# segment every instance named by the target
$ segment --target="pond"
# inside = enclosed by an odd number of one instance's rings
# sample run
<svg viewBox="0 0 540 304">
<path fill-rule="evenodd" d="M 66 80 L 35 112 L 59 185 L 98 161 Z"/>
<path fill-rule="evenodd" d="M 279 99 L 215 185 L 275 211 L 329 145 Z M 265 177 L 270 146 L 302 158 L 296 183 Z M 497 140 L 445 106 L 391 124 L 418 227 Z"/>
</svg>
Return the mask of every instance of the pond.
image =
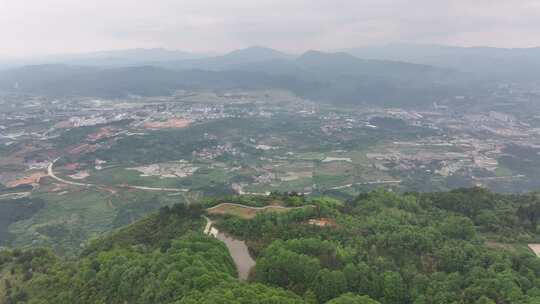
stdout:
<svg viewBox="0 0 540 304">
<path fill-rule="evenodd" d="M 235 263 L 238 273 L 240 280 L 247 280 L 249 275 L 250 269 L 255 266 L 255 262 L 249 253 L 248 248 L 244 241 L 238 240 L 219 231 L 216 238 L 225 243 Z"/>
<path fill-rule="evenodd" d="M 207 224 L 205 230 L 205 234 L 214 236 L 219 240 L 225 243 L 236 266 L 239 278 L 239 279 L 243 280 L 247 280 L 251 269 L 255 264 L 255 260 L 251 256 L 249 252 L 248 248 L 244 241 L 236 239 L 218 230 L 217 228 L 213 227 L 213 223 L 210 219 L 206 218 Z"/>
</svg>

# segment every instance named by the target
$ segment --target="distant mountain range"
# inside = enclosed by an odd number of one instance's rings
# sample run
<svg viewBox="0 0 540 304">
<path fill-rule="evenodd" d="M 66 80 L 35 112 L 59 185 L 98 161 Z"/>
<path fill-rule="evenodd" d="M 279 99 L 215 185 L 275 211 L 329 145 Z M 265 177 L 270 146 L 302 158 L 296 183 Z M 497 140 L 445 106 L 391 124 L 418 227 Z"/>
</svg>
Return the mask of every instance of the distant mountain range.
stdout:
<svg viewBox="0 0 540 304">
<path fill-rule="evenodd" d="M 435 45 L 401 44 L 389 44 L 389 45 L 348 49 L 344 51 L 360 58 L 384 60 L 394 60 L 420 64 L 424 64 L 438 67 L 447 68 L 473 73 L 486 77 L 504 80 L 519 81 L 534 81 L 538 82 L 540 78 L 540 47 L 534 48 L 515 48 L 511 49 L 483 47 L 458 47 Z"/>
<path fill-rule="evenodd" d="M 199 88 L 272 88 L 289 90 L 303 97 L 325 102 L 344 103 L 413 104 L 429 102 L 447 95 L 450 89 L 468 76 L 455 71 L 422 65 L 378 60 L 364 60 L 345 53 L 325 53 L 314 51 L 307 52 L 300 56 L 294 56 L 265 48 L 253 47 L 224 55 L 197 59 L 178 60 L 157 62 L 151 65 L 120 67 L 109 66 L 103 67 L 60 64 L 28 66 L 0 72 L 0 88 L 4 90 L 24 92 L 47 95 L 64 96 L 77 95 L 107 97 L 124 97 L 130 95 L 152 96 L 169 94 L 178 89 Z"/>
<path fill-rule="evenodd" d="M 537 80 L 540 69 L 537 60 L 538 49 L 507 50 L 484 48 L 458 48 L 431 46 L 397 45 L 387 47 L 352 49 L 347 52 L 325 53 L 313 50 L 297 56 L 262 47 L 255 47 L 234 51 L 224 55 L 200 57 L 195 54 L 158 49 L 103 52 L 83 55 L 66 59 L 60 64 L 34 65 L 0 71 L 0 90 L 59 96 L 89 96 L 119 98 L 131 95 L 150 96 L 170 94 L 179 89 L 272 88 L 289 90 L 303 97 L 323 102 L 356 104 L 411 105 L 424 104 L 461 95 L 474 95 L 481 88 L 494 80 Z"/>
<path fill-rule="evenodd" d="M 235 71 L 174 70 L 151 66 L 111 68 L 104 68 L 62 65 L 38 65 L 0 72 L 0 89 L 13 92 L 20 92 L 54 96 L 90 96 L 108 98 L 120 98 L 132 95 L 145 96 L 157 96 L 168 95 L 179 89 L 192 89 L 205 88 L 209 89 L 242 88 L 274 88 L 282 87 L 287 80 L 282 77 L 272 77 L 266 74 Z"/>
<path fill-rule="evenodd" d="M 236 50 L 221 56 L 214 56 L 194 59 L 169 61 L 163 61 L 157 65 L 163 67 L 177 69 L 192 69 L 215 70 L 227 70 L 234 69 L 239 66 L 263 62 L 267 62 L 277 60 L 289 60 L 294 58 L 294 56 L 273 49 L 262 47 L 250 47 L 245 49 Z"/>
<path fill-rule="evenodd" d="M 128 66 L 136 66 L 152 64 L 165 61 L 184 60 L 200 58 L 211 56 L 208 54 L 202 54 L 173 50 L 168 50 L 160 48 L 146 49 L 138 49 L 115 50 L 107 51 L 102 51 L 87 53 L 62 55 L 44 56 L 24 59 L 4 60 L 0 60 L 0 68 L 5 67 L 11 67 L 29 65 L 61 64 L 95 66 L 113 66 L 117 67 Z"/>
</svg>

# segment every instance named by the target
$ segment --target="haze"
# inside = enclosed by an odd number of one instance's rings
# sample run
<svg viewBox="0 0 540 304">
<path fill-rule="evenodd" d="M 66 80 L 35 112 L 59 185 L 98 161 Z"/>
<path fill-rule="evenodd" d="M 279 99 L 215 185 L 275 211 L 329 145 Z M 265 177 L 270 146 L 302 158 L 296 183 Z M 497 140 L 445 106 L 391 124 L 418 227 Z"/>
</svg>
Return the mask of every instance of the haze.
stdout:
<svg viewBox="0 0 540 304">
<path fill-rule="evenodd" d="M 114 49 L 159 47 L 199 52 L 223 52 L 252 45 L 263 45 L 291 52 L 301 52 L 309 49 L 332 50 L 351 47 L 400 42 L 442 44 L 464 46 L 531 47 L 540 45 L 540 2 L 533 0 L 510 1 L 496 0 L 444 0 L 336 0 L 332 1 L 310 0 L 279 1 L 273 0 L 239 0 L 221 1 L 199 0 L 155 0 L 151 1 L 115 0 L 74 1 L 70 0 L 0 0 L 0 34 L 2 38 L 1 57 L 25 57 L 35 55 L 72 53 Z"/>
</svg>

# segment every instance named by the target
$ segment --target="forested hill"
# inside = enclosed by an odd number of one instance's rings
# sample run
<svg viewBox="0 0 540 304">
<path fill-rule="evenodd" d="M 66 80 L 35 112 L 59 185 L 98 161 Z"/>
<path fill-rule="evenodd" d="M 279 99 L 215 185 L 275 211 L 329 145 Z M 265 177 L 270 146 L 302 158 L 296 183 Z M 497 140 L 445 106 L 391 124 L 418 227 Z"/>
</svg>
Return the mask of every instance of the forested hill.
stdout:
<svg viewBox="0 0 540 304">
<path fill-rule="evenodd" d="M 540 303 L 540 259 L 527 249 L 527 243 L 539 243 L 540 195 L 534 193 L 510 196 L 491 193 L 481 189 L 463 189 L 450 192 L 422 194 L 414 193 L 401 195 L 380 190 L 364 194 L 352 200 L 344 202 L 328 198 L 308 198 L 294 194 L 273 194 L 269 197 L 230 197 L 188 206 L 180 205 L 162 208 L 160 212 L 93 242 L 76 258 L 57 257 L 47 249 L 4 250 L 0 254 L 0 303 L 274 303 L 445 304 L 527 304 Z M 224 244 L 213 238 L 202 234 L 204 208 L 222 202 L 231 202 L 252 206 L 276 205 L 293 206 L 311 205 L 315 207 L 291 209 L 285 212 L 261 212 L 255 216 L 243 216 L 237 213 L 213 217 L 220 229 L 245 240 L 257 261 L 247 283 L 237 280 L 234 264 Z"/>
</svg>

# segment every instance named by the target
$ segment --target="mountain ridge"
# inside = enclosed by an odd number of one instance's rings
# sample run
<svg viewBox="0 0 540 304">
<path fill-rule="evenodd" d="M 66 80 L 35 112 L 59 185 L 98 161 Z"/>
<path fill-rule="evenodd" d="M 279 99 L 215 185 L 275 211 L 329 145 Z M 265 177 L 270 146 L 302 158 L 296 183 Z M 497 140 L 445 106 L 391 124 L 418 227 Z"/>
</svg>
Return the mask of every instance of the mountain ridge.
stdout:
<svg viewBox="0 0 540 304">
<path fill-rule="evenodd" d="M 134 95 L 147 96 L 169 95 L 179 89 L 202 88 L 212 89 L 221 88 L 264 88 L 288 90 L 302 97 L 318 101 L 334 103 L 360 103 L 397 104 L 433 102 L 433 98 L 445 97 L 448 91 L 466 77 L 452 70 L 400 62 L 359 59 L 346 53 L 327 53 L 312 51 L 296 57 L 266 49 L 255 48 L 210 59 L 198 59 L 190 61 L 188 65 L 183 67 L 167 64 L 124 67 L 95 67 L 60 65 L 51 65 L 29 66 L 0 72 L 0 90 L 58 96 L 88 96 L 118 98 Z"/>
<path fill-rule="evenodd" d="M 461 47 L 438 45 L 406 44 L 391 44 L 379 46 L 354 48 L 342 50 L 360 58 L 387 60 L 396 60 L 429 65 L 444 68 L 449 68 L 465 72 L 474 73 L 483 77 L 501 81 L 536 81 L 540 75 L 540 47 L 526 48 L 504 48 L 482 47 Z"/>
</svg>

